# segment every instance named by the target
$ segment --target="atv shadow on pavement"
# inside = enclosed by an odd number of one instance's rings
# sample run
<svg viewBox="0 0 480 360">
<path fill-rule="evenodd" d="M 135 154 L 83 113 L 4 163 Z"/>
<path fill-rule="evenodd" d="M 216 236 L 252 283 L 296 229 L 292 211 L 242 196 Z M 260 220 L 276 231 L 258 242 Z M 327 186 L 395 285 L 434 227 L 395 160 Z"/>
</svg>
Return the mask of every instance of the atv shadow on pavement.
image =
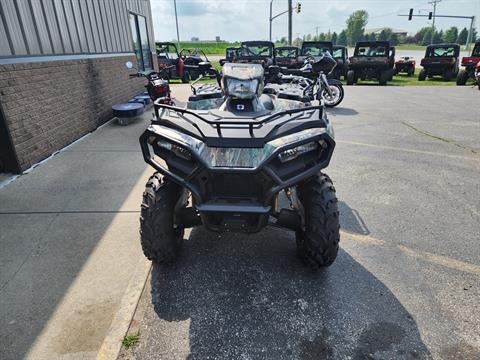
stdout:
<svg viewBox="0 0 480 360">
<path fill-rule="evenodd" d="M 338 201 L 338 206 L 340 213 L 341 229 L 348 232 L 363 235 L 369 235 L 370 231 L 357 210 L 350 207 L 349 205 L 342 201 Z"/>
<path fill-rule="evenodd" d="M 148 309 L 143 320 L 141 345 L 134 350 L 135 358 L 150 359 L 162 354 L 162 359 L 184 358 L 193 359 L 219 358 L 224 359 L 339 359 L 350 358 L 357 359 L 376 358 L 419 359 L 432 358 L 423 343 L 416 323 L 408 312 L 386 286 L 346 252 L 340 250 L 337 262 L 319 273 L 310 271 L 294 255 L 295 242 L 293 234 L 276 228 L 268 228 L 257 234 L 247 236 L 239 234 L 214 234 L 202 228 L 194 228 L 177 262 L 169 267 L 154 266 L 151 283 L 153 307 Z"/>
</svg>

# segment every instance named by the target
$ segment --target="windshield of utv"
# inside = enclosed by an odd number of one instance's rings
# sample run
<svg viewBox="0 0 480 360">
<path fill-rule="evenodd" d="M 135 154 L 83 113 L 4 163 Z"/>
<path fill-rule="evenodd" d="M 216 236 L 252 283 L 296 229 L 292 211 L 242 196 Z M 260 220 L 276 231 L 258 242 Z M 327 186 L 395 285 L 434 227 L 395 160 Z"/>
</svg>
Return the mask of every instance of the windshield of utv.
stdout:
<svg viewBox="0 0 480 360">
<path fill-rule="evenodd" d="M 456 48 L 454 47 L 437 47 L 433 48 L 429 48 L 428 50 L 427 57 L 433 58 L 440 57 L 452 57 L 456 56 Z"/>
<path fill-rule="evenodd" d="M 306 56 L 321 56 L 325 54 L 326 53 L 330 53 L 330 48 L 327 46 L 320 46 L 322 47 L 314 46 L 306 46 L 301 48 L 301 55 Z"/>
<path fill-rule="evenodd" d="M 338 49 L 334 49 L 333 52 L 333 58 L 338 59 L 343 59 L 344 55 L 344 51 L 345 49 L 340 48 Z"/>
<path fill-rule="evenodd" d="M 295 49 L 276 49 L 276 56 L 279 57 L 292 58 L 296 58 L 297 56 L 297 50 Z"/>
<path fill-rule="evenodd" d="M 364 46 L 360 46 L 356 48 L 355 52 L 355 56 L 362 57 L 362 56 L 369 57 L 386 57 L 387 55 L 387 50 L 385 46 L 381 45 L 366 45 Z"/>
<path fill-rule="evenodd" d="M 270 46 L 256 45 L 249 45 L 247 46 L 245 45 L 240 48 L 241 56 L 244 57 L 272 57 L 272 50 Z"/>
</svg>

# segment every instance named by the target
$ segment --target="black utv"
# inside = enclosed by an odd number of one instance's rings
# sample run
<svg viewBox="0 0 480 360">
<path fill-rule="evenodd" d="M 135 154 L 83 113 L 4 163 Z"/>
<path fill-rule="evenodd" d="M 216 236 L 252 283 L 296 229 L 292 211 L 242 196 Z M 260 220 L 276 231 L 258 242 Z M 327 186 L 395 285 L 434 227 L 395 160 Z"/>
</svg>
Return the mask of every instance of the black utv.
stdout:
<svg viewBox="0 0 480 360">
<path fill-rule="evenodd" d="M 317 61 L 327 52 L 332 56 L 333 52 L 333 46 L 332 42 L 328 41 L 303 41 L 300 51 L 300 55 L 298 59 L 299 64 L 303 66 L 303 64 L 307 58 L 312 57 Z"/>
<path fill-rule="evenodd" d="M 245 41 L 242 42 L 238 51 L 238 62 L 243 63 L 256 63 L 261 64 L 265 69 L 272 65 L 275 65 L 275 47 L 273 43 L 268 41 Z"/>
<path fill-rule="evenodd" d="M 334 70 L 332 74 L 332 77 L 336 79 L 341 79 L 339 78 L 344 77 L 346 79 L 349 67 L 348 66 L 348 50 L 346 46 L 338 45 L 334 45 L 333 48 L 333 58 L 337 61 L 337 65 Z"/>
<path fill-rule="evenodd" d="M 271 225 L 291 230 L 295 234 L 298 254 L 307 265 L 318 268 L 332 265 L 337 255 L 339 244 L 339 214 L 335 189 L 331 180 L 322 170 L 328 166 L 335 146 L 333 130 L 322 102 L 313 105 L 297 77 L 292 83 L 264 84 L 264 69 L 260 64 L 226 63 L 223 67 L 221 78 L 217 76 L 218 85 L 209 83 L 194 89 L 186 107 L 176 107 L 155 102 L 155 118 L 139 139 L 145 161 L 156 170 L 147 182 L 141 207 L 140 228 L 142 249 L 147 258 L 158 263 L 168 263 L 174 260 L 183 243 L 184 229 L 202 225 L 213 231 L 252 233 Z"/>
<path fill-rule="evenodd" d="M 299 53 L 299 48 L 294 46 L 284 46 L 280 47 L 276 47 L 275 52 L 275 59 L 276 65 L 281 67 L 285 67 L 289 69 L 294 69 L 299 67 L 298 59 Z"/>
<path fill-rule="evenodd" d="M 389 41 L 363 41 L 356 44 L 353 56 L 349 60 L 349 69 L 347 73 L 347 85 L 353 85 L 359 80 L 378 80 L 380 85 L 386 85 L 388 81 L 392 79 L 394 70 L 393 71 L 395 60 L 395 48 L 390 46 Z"/>
<path fill-rule="evenodd" d="M 442 76 L 445 81 L 449 81 L 457 75 L 459 68 L 459 60 L 460 48 L 459 44 L 447 43 L 441 44 L 434 44 L 427 46 L 425 56 L 421 61 L 421 65 L 423 68 L 420 72 L 418 78 L 419 81 L 424 81 L 427 77 L 432 78 L 435 76 Z"/>
<path fill-rule="evenodd" d="M 239 48 L 235 47 L 227 47 L 226 50 L 225 58 L 224 59 L 220 59 L 219 62 L 221 66 L 228 62 L 235 62 L 238 57 L 238 52 Z"/>
</svg>

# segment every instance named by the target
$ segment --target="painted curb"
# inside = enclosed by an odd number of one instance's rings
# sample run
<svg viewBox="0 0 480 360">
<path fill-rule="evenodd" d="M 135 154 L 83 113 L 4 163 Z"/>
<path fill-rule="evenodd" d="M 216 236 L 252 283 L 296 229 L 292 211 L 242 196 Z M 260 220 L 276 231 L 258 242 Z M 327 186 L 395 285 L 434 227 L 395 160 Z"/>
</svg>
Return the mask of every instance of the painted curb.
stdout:
<svg viewBox="0 0 480 360">
<path fill-rule="evenodd" d="M 114 317 L 107 333 L 97 354 L 97 360 L 115 360 L 119 355 L 122 345 L 122 340 L 127 333 L 136 310 L 150 272 L 152 267 L 152 263 L 142 256 L 142 258 L 139 262 L 135 271 L 131 278 L 121 302 L 120 306 Z"/>
</svg>

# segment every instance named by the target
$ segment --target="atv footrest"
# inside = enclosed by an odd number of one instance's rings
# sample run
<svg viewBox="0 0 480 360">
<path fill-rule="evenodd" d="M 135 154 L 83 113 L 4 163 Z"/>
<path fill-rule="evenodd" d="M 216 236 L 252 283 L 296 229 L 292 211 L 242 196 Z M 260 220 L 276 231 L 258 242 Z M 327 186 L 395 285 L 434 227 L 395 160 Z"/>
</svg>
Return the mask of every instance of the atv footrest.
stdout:
<svg viewBox="0 0 480 360">
<path fill-rule="evenodd" d="M 196 205 L 197 210 L 201 212 L 216 212 L 239 213 L 250 213 L 265 214 L 270 212 L 271 208 L 270 206 L 263 206 L 260 204 L 245 203 L 237 202 L 239 203 L 227 202 L 216 202 L 207 202 L 203 204 Z"/>
</svg>

